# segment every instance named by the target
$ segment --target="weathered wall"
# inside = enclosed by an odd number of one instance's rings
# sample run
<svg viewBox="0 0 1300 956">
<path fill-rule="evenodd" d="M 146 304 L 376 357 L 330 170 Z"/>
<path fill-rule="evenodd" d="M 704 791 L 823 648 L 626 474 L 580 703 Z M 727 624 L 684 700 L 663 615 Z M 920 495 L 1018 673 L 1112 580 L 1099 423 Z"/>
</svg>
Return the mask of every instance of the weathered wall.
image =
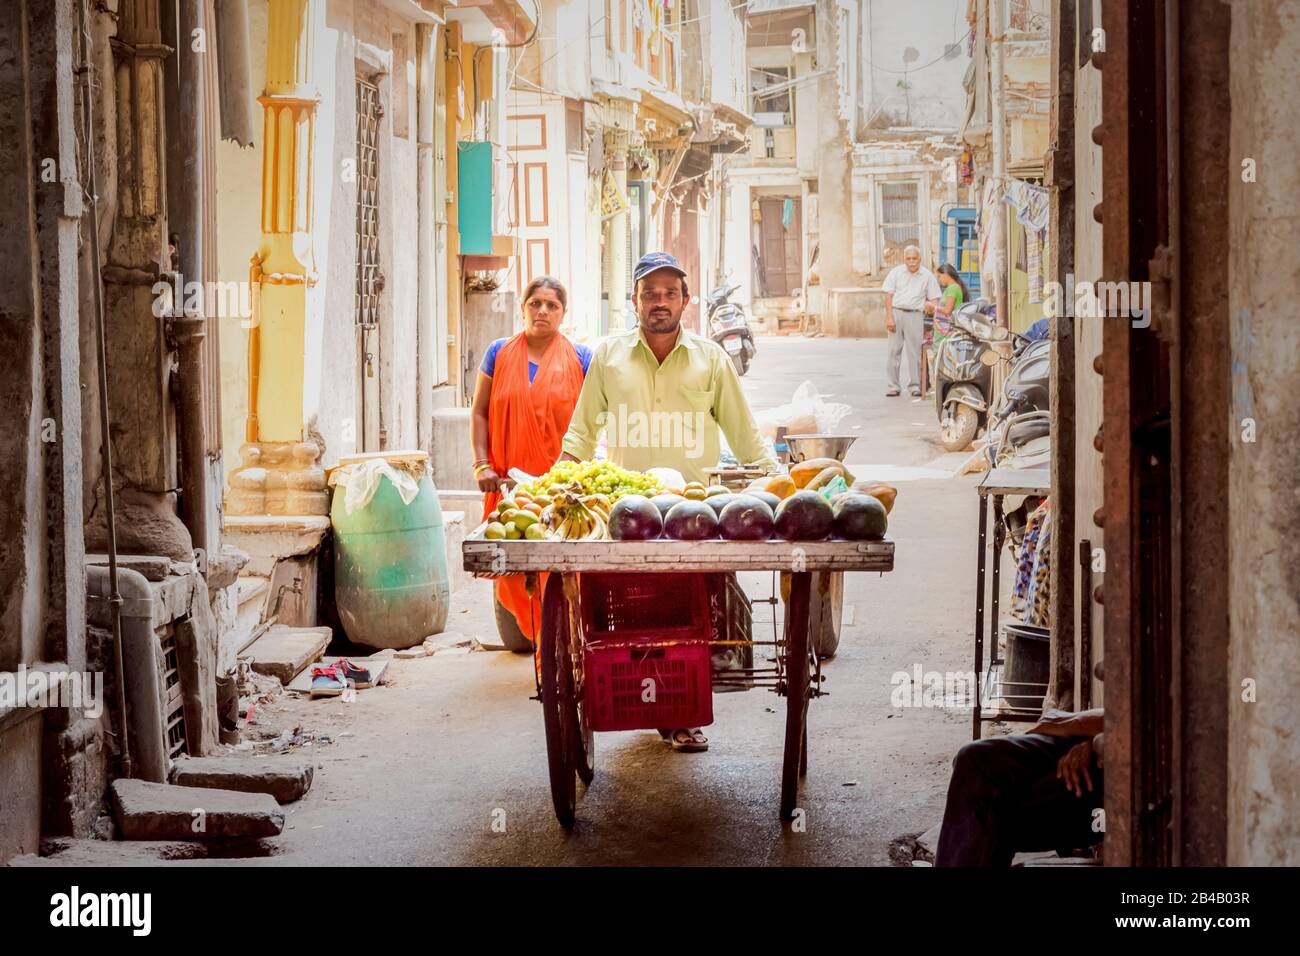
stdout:
<svg viewBox="0 0 1300 956">
<path fill-rule="evenodd" d="M 41 713 L 35 710 L 24 712 L 0 724 L 0 809 L 0 865 L 14 856 L 36 852 L 39 846 L 41 819 L 41 771 L 42 724 Z"/>
<path fill-rule="evenodd" d="M 969 63 L 964 51 L 967 31 L 965 0 L 911 0 L 903 4 L 890 0 L 861 0 L 862 91 L 859 123 L 957 130 L 965 114 L 966 98 L 961 81 Z M 961 54 L 950 60 L 942 59 L 947 44 L 961 44 Z M 903 55 L 910 49 L 917 55 L 908 63 Z"/>
<path fill-rule="evenodd" d="M 1292 684 L 1300 669 L 1300 499 L 1295 492 L 1300 456 L 1294 425 L 1300 418 L 1300 329 L 1295 322 L 1294 297 L 1300 278 L 1300 223 L 1295 200 L 1300 194 L 1300 171 L 1294 162 L 1300 139 L 1295 122 L 1294 52 L 1300 44 L 1300 4 L 1293 0 L 1238 0 L 1232 4 L 1231 57 L 1231 154 L 1238 163 L 1254 160 L 1256 182 L 1243 182 L 1239 175 L 1230 182 L 1230 245 L 1228 261 L 1232 339 L 1232 436 L 1229 495 L 1232 503 L 1229 566 L 1231 603 L 1228 693 L 1231 697 L 1229 724 L 1228 863 L 1232 865 L 1295 865 L 1300 863 L 1300 706 Z M 1246 701 L 1245 681 L 1255 682 L 1254 698 Z M 1251 424 L 1256 430 L 1255 441 L 1243 440 Z"/>
<path fill-rule="evenodd" d="M 76 6 L 69 0 L 20 4 L 0 20 L 0 59 L 7 67 L 0 75 L 0 188 L 7 200 L 0 204 L 0 286 L 6 290 L 0 305 L 0 405 L 7 414 L 0 432 L 0 613 L 0 672 L 39 662 L 60 662 L 79 670 L 86 668 L 82 510 L 78 221 L 84 208 L 78 173 L 73 51 Z M 0 714 L 0 861 L 35 849 L 41 830 L 43 728 L 56 735 L 77 715 L 65 710 L 45 716 L 41 710 L 5 708 Z M 53 754 L 54 772 L 77 751 Z"/>
</svg>

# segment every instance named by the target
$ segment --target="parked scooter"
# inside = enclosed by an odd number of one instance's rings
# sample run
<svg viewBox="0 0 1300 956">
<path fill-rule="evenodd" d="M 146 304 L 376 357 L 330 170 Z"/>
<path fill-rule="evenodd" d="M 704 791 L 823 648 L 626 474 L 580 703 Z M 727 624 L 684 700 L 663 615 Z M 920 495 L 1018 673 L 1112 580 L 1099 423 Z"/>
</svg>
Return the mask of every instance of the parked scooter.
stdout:
<svg viewBox="0 0 1300 956">
<path fill-rule="evenodd" d="M 1049 382 L 1051 343 L 1044 339 L 1033 341 L 1013 333 L 1016 343 L 1012 368 L 1005 381 L 1000 399 L 992 414 L 985 454 L 989 468 L 1033 469 L 1049 467 L 1051 454 Z M 1020 547 L 1029 517 L 1043 501 L 1039 496 L 1008 496 L 1003 503 L 1003 518 L 1007 533 L 1008 546 L 1014 550 Z"/>
<path fill-rule="evenodd" d="M 723 347 L 728 354 L 738 374 L 742 376 L 747 372 L 750 362 L 756 353 L 756 345 L 743 308 L 729 300 L 729 296 L 739 288 L 739 282 L 712 290 L 707 299 L 707 326 L 709 337 Z"/>
<path fill-rule="evenodd" d="M 986 299 L 976 299 L 958 309 L 950 318 L 952 332 L 940 345 L 935 362 L 935 396 L 942 444 L 947 451 L 965 451 L 986 421 L 992 396 L 992 367 L 999 360 L 992 343 L 1007 339 L 1011 334 L 1003 327 L 995 325 L 991 319 L 995 304 Z"/>
<path fill-rule="evenodd" d="M 1010 467 L 1025 468 L 1042 467 L 1050 461 L 1050 403 L 1049 388 L 1051 343 L 1047 340 L 1030 341 L 1016 335 L 1017 345 L 1012 368 L 1005 381 L 1000 402 L 993 412 L 985 454 L 990 467 Z"/>
</svg>

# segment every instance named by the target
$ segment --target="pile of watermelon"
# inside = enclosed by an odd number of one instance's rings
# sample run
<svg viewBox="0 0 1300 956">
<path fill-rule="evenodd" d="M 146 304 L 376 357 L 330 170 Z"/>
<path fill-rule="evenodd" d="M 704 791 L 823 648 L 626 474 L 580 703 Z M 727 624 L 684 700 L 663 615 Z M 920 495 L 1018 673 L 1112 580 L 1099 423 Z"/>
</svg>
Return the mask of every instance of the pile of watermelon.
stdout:
<svg viewBox="0 0 1300 956">
<path fill-rule="evenodd" d="M 673 494 L 662 494 L 651 498 L 634 494 L 623 495 L 613 507 L 608 522 L 610 536 L 616 540 L 651 540 L 663 537 L 676 540 L 706 540 L 761 541 L 775 538 L 788 541 L 815 541 L 830 538 L 852 540 L 881 540 L 887 531 L 887 508 L 879 499 L 863 492 L 847 491 L 829 501 L 815 490 L 799 490 L 783 498 L 763 490 L 732 494 L 723 491 L 700 500 Z"/>
</svg>

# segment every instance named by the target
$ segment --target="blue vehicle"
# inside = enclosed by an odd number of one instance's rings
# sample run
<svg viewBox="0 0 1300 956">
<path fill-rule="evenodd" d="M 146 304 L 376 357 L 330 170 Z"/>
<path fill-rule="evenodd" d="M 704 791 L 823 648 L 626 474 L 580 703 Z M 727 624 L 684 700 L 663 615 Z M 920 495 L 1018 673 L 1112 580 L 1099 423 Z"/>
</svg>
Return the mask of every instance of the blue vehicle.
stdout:
<svg viewBox="0 0 1300 956">
<path fill-rule="evenodd" d="M 980 247 L 977 210 L 972 206 L 946 206 L 941 210 L 940 233 L 940 262 L 952 264 L 958 271 L 972 298 L 977 297 L 980 291 Z"/>
</svg>

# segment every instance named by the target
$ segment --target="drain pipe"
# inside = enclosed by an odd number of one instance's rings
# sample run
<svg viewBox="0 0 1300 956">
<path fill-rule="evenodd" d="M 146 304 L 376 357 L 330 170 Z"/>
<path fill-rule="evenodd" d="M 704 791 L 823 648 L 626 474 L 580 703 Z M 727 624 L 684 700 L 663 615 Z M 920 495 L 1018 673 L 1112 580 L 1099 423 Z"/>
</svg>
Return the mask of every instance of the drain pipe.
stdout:
<svg viewBox="0 0 1300 956">
<path fill-rule="evenodd" d="M 121 736 L 122 772 L 127 779 L 133 776 L 133 769 L 126 702 L 121 620 L 122 602 L 119 586 L 116 545 L 111 433 L 109 419 L 106 347 L 98 221 L 98 200 L 95 166 L 93 108 L 93 74 L 91 38 L 86 20 L 86 6 L 91 0 L 83 0 L 77 4 L 82 46 L 82 63 L 78 70 L 82 79 L 82 112 L 87 155 L 87 172 L 92 224 L 90 235 L 94 278 L 92 284 L 99 386 L 99 402 L 108 564 L 105 592 L 110 611 L 110 626 L 113 640 L 117 691 L 118 729 Z M 156 686 L 153 697 L 157 698 Z"/>
<path fill-rule="evenodd" d="M 116 630 L 115 639 L 119 663 L 118 678 L 119 701 L 130 700 L 129 719 L 122 722 L 123 746 L 134 747 L 134 759 L 129 751 L 123 750 L 124 766 L 131 762 L 139 779 L 161 783 L 167 782 L 168 758 L 164 732 L 164 714 L 158 656 L 158 641 L 153 629 L 154 595 L 151 586 L 142 574 L 129 568 L 113 569 L 111 565 L 87 567 L 88 620 L 102 626 L 105 604 Z"/>
<path fill-rule="evenodd" d="M 169 319 L 168 327 L 179 353 L 179 408 L 181 475 L 181 511 L 195 548 L 202 549 L 204 556 L 200 570 L 206 580 L 208 573 L 208 537 L 206 447 L 203 394 L 204 374 L 202 347 L 206 336 L 204 316 L 191 310 L 179 311 Z"/>
</svg>

